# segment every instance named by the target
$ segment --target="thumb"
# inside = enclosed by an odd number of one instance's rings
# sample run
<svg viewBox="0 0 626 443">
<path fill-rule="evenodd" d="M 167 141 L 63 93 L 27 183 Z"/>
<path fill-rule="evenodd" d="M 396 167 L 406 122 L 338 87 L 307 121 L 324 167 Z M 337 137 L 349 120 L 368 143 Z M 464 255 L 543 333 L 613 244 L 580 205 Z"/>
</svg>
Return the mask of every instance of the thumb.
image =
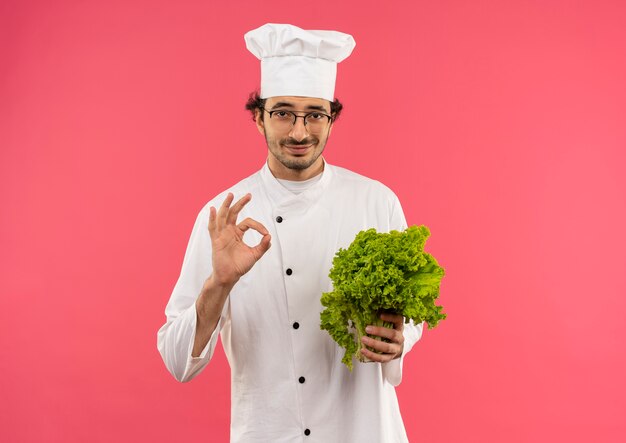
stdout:
<svg viewBox="0 0 626 443">
<path fill-rule="evenodd" d="M 259 260 L 269 249 L 271 245 L 271 235 L 269 234 L 265 234 L 257 246 L 256 245 L 253 249 L 255 252 L 256 259 Z"/>
</svg>

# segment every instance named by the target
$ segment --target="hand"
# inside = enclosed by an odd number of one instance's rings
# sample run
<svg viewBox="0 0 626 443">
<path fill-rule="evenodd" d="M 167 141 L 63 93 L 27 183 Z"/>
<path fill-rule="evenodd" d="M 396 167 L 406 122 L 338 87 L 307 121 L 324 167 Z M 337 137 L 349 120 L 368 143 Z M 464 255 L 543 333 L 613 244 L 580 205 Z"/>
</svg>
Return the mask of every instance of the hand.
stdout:
<svg viewBox="0 0 626 443">
<path fill-rule="evenodd" d="M 382 353 L 373 352 L 365 348 L 361 349 L 362 355 L 372 361 L 379 362 L 387 362 L 400 357 L 403 352 L 403 348 L 404 338 L 403 334 L 404 324 L 404 317 L 398 314 L 386 313 L 381 313 L 380 318 L 385 321 L 393 323 L 393 329 L 381 326 L 366 326 L 366 333 L 379 337 L 388 339 L 388 342 L 366 336 L 361 337 L 362 342 L 367 346 Z"/>
<path fill-rule="evenodd" d="M 251 194 L 247 194 L 231 207 L 230 206 L 234 198 L 233 193 L 229 193 L 218 211 L 214 207 L 210 207 L 209 224 L 208 228 L 212 244 L 212 255 L 213 277 L 219 284 L 230 285 L 235 284 L 241 276 L 248 272 L 270 247 L 271 236 L 265 227 L 260 223 L 250 218 L 246 218 L 236 225 L 238 214 L 251 199 Z M 260 233 L 263 237 L 257 246 L 251 247 L 243 242 L 244 233 L 251 228 Z"/>
</svg>

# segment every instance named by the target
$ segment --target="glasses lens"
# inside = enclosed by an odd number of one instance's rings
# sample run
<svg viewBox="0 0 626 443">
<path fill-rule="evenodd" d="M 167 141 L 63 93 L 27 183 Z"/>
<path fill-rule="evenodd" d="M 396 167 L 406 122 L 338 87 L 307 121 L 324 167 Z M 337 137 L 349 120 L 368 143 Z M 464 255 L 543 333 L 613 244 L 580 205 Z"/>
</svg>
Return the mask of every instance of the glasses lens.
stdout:
<svg viewBox="0 0 626 443">
<path fill-rule="evenodd" d="M 270 114 L 272 118 L 277 121 L 292 122 L 294 117 L 292 113 L 288 111 L 274 111 Z"/>
<path fill-rule="evenodd" d="M 327 116 L 323 114 L 314 112 L 315 113 L 310 113 L 306 115 L 305 119 L 308 127 L 312 130 L 316 130 L 324 128 L 328 123 L 329 120 Z"/>
<path fill-rule="evenodd" d="M 270 116 L 275 125 L 281 128 L 287 128 L 292 126 L 294 121 L 294 115 L 289 111 L 285 111 L 279 110 L 270 112 Z"/>
</svg>

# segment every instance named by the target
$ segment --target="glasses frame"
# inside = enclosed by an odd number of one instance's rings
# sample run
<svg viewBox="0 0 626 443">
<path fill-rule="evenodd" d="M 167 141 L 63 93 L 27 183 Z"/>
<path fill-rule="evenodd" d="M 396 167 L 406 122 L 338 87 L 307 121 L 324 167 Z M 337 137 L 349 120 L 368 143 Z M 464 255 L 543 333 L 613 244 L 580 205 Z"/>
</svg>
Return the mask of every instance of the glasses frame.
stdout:
<svg viewBox="0 0 626 443">
<path fill-rule="evenodd" d="M 303 111 L 294 111 L 282 109 L 270 110 L 265 109 L 263 106 L 259 108 L 268 113 L 272 119 L 273 114 L 277 112 L 284 112 L 290 114 L 294 117 L 292 124 L 294 127 L 298 118 L 302 118 L 305 127 L 307 126 L 307 122 L 306 118 L 310 115 L 315 114 L 320 114 L 328 118 L 326 125 L 328 125 L 334 121 L 332 116 L 320 111 L 313 111 L 309 112 Z M 306 113 L 303 115 L 297 115 L 297 113 Z"/>
</svg>

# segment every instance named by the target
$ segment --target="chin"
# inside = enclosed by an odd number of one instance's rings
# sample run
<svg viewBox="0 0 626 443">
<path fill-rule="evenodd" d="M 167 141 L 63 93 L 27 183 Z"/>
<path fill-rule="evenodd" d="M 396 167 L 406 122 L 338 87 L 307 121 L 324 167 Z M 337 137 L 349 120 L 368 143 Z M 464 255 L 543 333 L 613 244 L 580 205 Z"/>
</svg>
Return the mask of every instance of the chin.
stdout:
<svg viewBox="0 0 626 443">
<path fill-rule="evenodd" d="M 305 162 L 282 162 L 283 165 L 289 169 L 294 170 L 305 170 L 312 166 L 313 163 Z"/>
</svg>

